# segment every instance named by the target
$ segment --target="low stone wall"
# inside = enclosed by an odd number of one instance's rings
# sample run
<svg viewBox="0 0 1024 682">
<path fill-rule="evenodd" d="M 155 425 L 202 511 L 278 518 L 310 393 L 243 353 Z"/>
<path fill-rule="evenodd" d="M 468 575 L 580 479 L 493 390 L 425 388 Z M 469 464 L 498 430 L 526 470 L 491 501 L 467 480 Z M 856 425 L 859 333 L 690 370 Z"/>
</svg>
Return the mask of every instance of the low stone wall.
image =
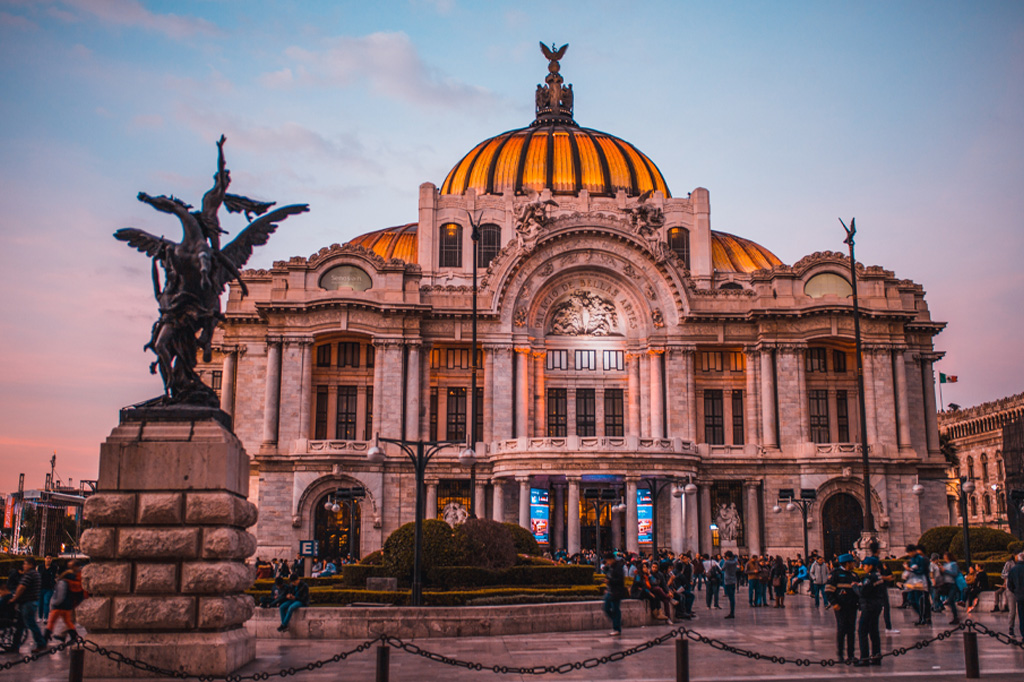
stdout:
<svg viewBox="0 0 1024 682">
<path fill-rule="evenodd" d="M 287 633 L 276 632 L 280 622 L 278 609 L 258 609 L 255 616 L 245 626 L 259 638 L 334 639 L 368 639 L 384 634 L 405 638 L 490 636 L 569 631 L 610 630 L 610 622 L 603 612 L 601 601 L 496 606 L 434 607 L 317 607 L 301 608 L 293 614 Z M 635 600 L 623 600 L 622 605 L 623 627 L 637 627 L 653 622 L 642 602 Z"/>
</svg>

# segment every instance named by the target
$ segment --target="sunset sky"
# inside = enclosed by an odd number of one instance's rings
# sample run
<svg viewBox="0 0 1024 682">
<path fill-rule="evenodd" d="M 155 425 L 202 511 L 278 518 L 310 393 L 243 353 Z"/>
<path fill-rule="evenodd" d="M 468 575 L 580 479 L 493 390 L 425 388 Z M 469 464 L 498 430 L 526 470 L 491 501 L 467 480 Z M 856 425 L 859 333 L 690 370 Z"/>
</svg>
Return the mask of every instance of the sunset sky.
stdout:
<svg viewBox="0 0 1024 682">
<path fill-rule="evenodd" d="M 378 228 L 415 221 L 419 183 L 441 183 L 449 169 L 478 141 L 532 121 L 534 89 L 547 72 L 537 42 L 570 44 L 560 72 L 574 86 L 577 122 L 627 139 L 652 158 L 677 196 L 700 186 L 710 189 L 713 228 L 756 240 L 791 265 L 807 253 L 845 249 L 839 218 L 857 217 L 858 259 L 924 285 L 933 318 L 949 323 L 935 344 L 946 356 L 935 369 L 960 378 L 943 389 L 945 401 L 969 405 L 1024 391 L 1024 2 L 470 2 L 466 0 L 409 0 L 390 2 L 52 0 L 0 0 L 0 491 L 11 491 L 24 471 L 30 488 L 40 488 L 54 450 L 62 479 L 95 478 L 99 444 L 117 422 L 117 409 L 161 393 L 142 348 L 156 314 L 147 258 L 110 237 L 114 230 L 130 225 L 179 239 L 180 225 L 135 200 L 136 193 L 173 194 L 197 205 L 215 170 L 215 140 L 223 132 L 234 192 L 285 203 L 309 202 L 311 213 L 289 219 L 248 264 L 260 268 Z M 245 219 L 224 216 L 224 226 L 235 234 Z"/>
</svg>

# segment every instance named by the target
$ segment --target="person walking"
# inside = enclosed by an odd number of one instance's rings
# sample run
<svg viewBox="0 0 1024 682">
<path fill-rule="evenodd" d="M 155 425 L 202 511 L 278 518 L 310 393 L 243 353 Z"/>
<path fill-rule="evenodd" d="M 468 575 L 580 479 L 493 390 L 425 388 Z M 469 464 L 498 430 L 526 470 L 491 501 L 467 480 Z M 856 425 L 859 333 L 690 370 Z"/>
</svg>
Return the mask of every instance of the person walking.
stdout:
<svg viewBox="0 0 1024 682">
<path fill-rule="evenodd" d="M 721 584 L 722 573 L 720 564 L 709 556 L 705 554 L 703 563 L 706 585 L 706 592 L 705 596 L 707 608 L 711 609 L 713 604 L 713 608 L 719 609 L 719 588 Z"/>
<path fill-rule="evenodd" d="M 837 568 L 832 573 L 826 586 L 826 591 L 835 613 L 837 625 L 837 653 L 840 660 L 846 661 L 854 659 L 854 635 L 856 626 L 859 597 L 857 593 L 858 579 L 853 570 L 856 564 L 856 558 L 847 552 L 836 559 Z"/>
<path fill-rule="evenodd" d="M 859 667 L 871 665 L 880 666 L 882 661 L 879 625 L 879 617 L 883 609 L 886 588 L 885 581 L 880 572 L 881 562 L 876 556 L 868 556 L 862 561 L 862 565 L 868 568 L 868 572 L 860 582 L 860 599 L 859 604 L 861 613 L 858 625 L 858 634 L 860 657 L 854 664 Z"/>
<path fill-rule="evenodd" d="M 727 619 L 731 619 L 735 617 L 735 595 L 737 584 L 737 575 L 739 571 L 739 564 L 732 551 L 730 550 L 725 552 L 725 558 L 722 563 L 722 583 L 725 594 L 729 601 L 730 607 L 729 614 L 724 617 Z"/>
<path fill-rule="evenodd" d="M 1014 567 L 1009 571 L 1007 579 L 1007 586 L 1015 602 L 1019 630 L 1024 638 L 1024 551 L 1017 555 Z M 1013 624 L 1011 622 L 1011 637 Z"/>
<path fill-rule="evenodd" d="M 608 553 L 605 557 L 604 565 L 606 581 L 606 585 L 602 608 L 611 621 L 611 636 L 620 636 L 622 627 L 621 602 L 626 595 L 625 580 L 625 573 L 622 560 L 617 558 L 614 553 Z"/>
<path fill-rule="evenodd" d="M 811 594 L 814 599 L 815 608 L 819 607 L 821 599 L 824 598 L 826 608 L 828 605 L 828 600 L 824 593 L 824 588 L 829 576 L 829 571 L 823 557 L 819 555 L 811 565 L 809 573 L 811 588 Z"/>
<path fill-rule="evenodd" d="M 31 633 L 35 646 L 31 653 L 38 653 L 46 650 L 46 641 L 38 625 L 36 618 L 39 607 L 38 603 L 41 590 L 41 577 L 36 568 L 35 558 L 24 558 L 20 578 L 10 603 L 18 608 L 24 626 Z"/>
<path fill-rule="evenodd" d="M 75 609 L 85 596 L 81 584 L 80 568 L 75 564 L 59 576 L 52 597 L 44 635 L 47 642 L 54 636 L 62 642 L 68 637 L 72 642 L 78 639 L 75 622 Z M 59 620 L 64 622 L 66 629 L 65 633 L 58 635 L 54 635 L 56 625 Z"/>
<path fill-rule="evenodd" d="M 280 606 L 281 624 L 278 628 L 279 633 L 287 630 L 290 621 L 295 611 L 299 608 L 308 606 L 310 602 L 309 587 L 302 581 L 300 576 L 292 576 L 290 589 L 287 594 L 285 601 Z"/>
<path fill-rule="evenodd" d="M 50 604 L 57 582 L 57 567 L 54 563 L 54 557 L 51 555 L 45 555 L 43 566 L 38 568 L 41 582 L 38 617 L 41 621 L 46 622 L 48 618 L 50 609 Z"/>
<path fill-rule="evenodd" d="M 950 608 L 952 617 L 948 625 L 959 625 L 960 621 L 957 607 L 957 603 L 960 597 L 957 581 L 961 574 L 957 563 L 949 552 L 944 554 L 943 562 L 940 566 L 942 579 L 939 589 L 944 601 Z"/>
</svg>

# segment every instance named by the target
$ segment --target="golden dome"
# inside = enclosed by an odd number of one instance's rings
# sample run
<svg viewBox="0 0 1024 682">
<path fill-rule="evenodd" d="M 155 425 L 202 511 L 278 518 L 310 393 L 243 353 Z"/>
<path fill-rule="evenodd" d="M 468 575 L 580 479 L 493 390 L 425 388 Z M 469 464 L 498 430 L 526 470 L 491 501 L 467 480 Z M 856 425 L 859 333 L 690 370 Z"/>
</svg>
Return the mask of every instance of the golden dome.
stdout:
<svg viewBox="0 0 1024 682">
<path fill-rule="evenodd" d="M 457 163 L 448 174 L 441 188 L 441 194 L 462 194 L 472 188 L 479 194 L 500 194 L 511 189 L 516 194 L 549 188 L 554 195 L 577 194 L 583 189 L 596 196 L 612 196 L 621 189 L 629 196 L 637 196 L 648 190 L 659 190 L 667 197 L 671 196 L 663 177 L 654 163 L 633 145 L 607 133 L 580 127 L 567 120 L 545 120 L 525 128 L 508 131 L 480 143 Z"/>
<path fill-rule="evenodd" d="M 752 241 L 721 232 L 711 231 L 713 266 L 715 271 L 749 273 L 762 268 L 768 269 L 775 265 L 782 264 L 780 260 L 766 248 Z M 410 223 L 405 225 L 387 228 L 367 233 L 353 239 L 348 243 L 361 246 L 385 259 L 398 258 L 408 263 L 418 263 L 418 223 Z"/>
</svg>

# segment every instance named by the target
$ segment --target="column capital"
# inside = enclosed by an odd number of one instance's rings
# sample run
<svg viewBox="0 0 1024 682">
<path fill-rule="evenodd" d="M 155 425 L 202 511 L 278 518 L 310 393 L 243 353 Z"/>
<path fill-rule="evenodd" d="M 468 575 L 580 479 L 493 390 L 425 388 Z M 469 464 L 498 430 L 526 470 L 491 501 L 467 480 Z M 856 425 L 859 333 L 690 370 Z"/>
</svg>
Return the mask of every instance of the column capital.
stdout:
<svg viewBox="0 0 1024 682">
<path fill-rule="evenodd" d="M 287 345 L 312 346 L 314 342 L 313 336 L 286 336 L 282 338 L 283 343 Z"/>
<path fill-rule="evenodd" d="M 512 352 L 514 348 L 513 344 L 505 343 L 484 343 L 480 345 L 484 351 L 493 353 L 502 352 Z"/>
<path fill-rule="evenodd" d="M 530 355 L 535 358 L 542 358 L 546 357 L 546 350 L 531 350 Z"/>
<path fill-rule="evenodd" d="M 651 356 L 655 356 L 664 354 L 667 351 L 663 348 L 648 348 L 646 351 L 647 354 Z"/>
<path fill-rule="evenodd" d="M 418 339 L 408 339 L 404 341 L 404 345 L 411 350 L 412 349 L 422 350 L 425 345 L 422 340 Z"/>
<path fill-rule="evenodd" d="M 528 347 L 515 347 L 514 349 L 515 353 L 522 355 L 528 356 L 532 353 L 532 349 Z"/>
<path fill-rule="evenodd" d="M 405 340 L 400 338 L 387 338 L 381 339 L 375 338 L 372 342 L 376 349 L 401 349 L 405 344 Z"/>
<path fill-rule="evenodd" d="M 279 334 L 272 335 L 268 334 L 266 337 L 265 341 L 268 347 L 272 345 L 280 346 L 284 342 L 284 337 Z"/>
<path fill-rule="evenodd" d="M 572 485 L 578 485 L 581 483 L 582 477 L 581 475 L 566 475 L 567 485 L 571 486 Z"/>
<path fill-rule="evenodd" d="M 530 483 L 532 476 L 530 475 L 516 475 L 514 480 L 522 485 L 524 483 Z"/>
<path fill-rule="evenodd" d="M 761 485 L 761 480 L 745 480 L 743 485 L 747 488 L 755 488 Z"/>
</svg>

